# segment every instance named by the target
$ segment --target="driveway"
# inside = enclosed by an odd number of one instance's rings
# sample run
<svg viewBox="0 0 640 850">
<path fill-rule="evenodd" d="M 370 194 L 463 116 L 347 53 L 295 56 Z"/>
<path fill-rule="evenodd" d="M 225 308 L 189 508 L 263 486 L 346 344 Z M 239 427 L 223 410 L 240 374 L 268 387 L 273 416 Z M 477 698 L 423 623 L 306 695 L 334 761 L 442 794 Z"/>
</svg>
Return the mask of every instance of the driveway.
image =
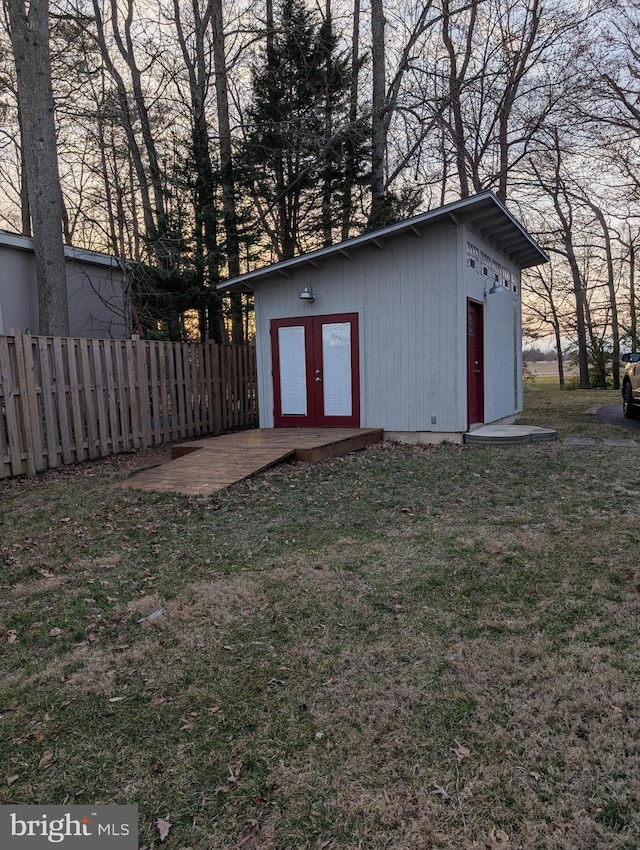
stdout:
<svg viewBox="0 0 640 850">
<path fill-rule="evenodd" d="M 596 412 L 596 415 L 610 423 L 629 430 L 636 431 L 640 431 L 640 419 L 631 420 L 624 417 L 622 411 L 622 403 L 620 403 L 599 408 Z"/>
</svg>

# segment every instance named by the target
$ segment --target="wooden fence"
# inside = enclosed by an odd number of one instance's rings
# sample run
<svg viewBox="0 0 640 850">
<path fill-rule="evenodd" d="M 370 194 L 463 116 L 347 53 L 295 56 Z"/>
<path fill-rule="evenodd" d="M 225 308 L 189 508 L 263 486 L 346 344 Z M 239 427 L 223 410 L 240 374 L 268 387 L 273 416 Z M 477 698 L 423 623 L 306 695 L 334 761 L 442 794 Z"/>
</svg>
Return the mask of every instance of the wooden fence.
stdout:
<svg viewBox="0 0 640 850">
<path fill-rule="evenodd" d="M 22 475 L 34 476 L 39 470 L 193 437 L 257 425 L 255 350 L 253 346 L 158 342 L 146 340 L 99 340 L 17 335 L 0 337 L 0 478 Z"/>
</svg>

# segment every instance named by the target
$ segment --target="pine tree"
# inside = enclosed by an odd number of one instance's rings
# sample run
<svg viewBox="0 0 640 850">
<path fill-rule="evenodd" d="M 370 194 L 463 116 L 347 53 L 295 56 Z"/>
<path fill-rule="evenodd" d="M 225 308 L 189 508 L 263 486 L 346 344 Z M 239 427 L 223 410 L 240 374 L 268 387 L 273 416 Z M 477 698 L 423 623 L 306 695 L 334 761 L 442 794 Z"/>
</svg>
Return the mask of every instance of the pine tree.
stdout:
<svg viewBox="0 0 640 850">
<path fill-rule="evenodd" d="M 332 242 L 333 229 L 339 228 L 341 196 L 347 177 L 344 169 L 348 151 L 357 151 L 357 157 L 351 157 L 352 180 L 357 180 L 362 169 L 364 135 L 362 128 L 349 126 L 349 105 L 350 71 L 348 63 L 338 52 L 338 43 L 330 17 L 320 23 L 300 0 L 283 0 L 275 28 L 262 62 L 253 72 L 253 102 L 249 110 L 246 137 L 238 159 L 238 173 L 252 195 L 279 260 L 291 258 L 302 249 Z"/>
</svg>

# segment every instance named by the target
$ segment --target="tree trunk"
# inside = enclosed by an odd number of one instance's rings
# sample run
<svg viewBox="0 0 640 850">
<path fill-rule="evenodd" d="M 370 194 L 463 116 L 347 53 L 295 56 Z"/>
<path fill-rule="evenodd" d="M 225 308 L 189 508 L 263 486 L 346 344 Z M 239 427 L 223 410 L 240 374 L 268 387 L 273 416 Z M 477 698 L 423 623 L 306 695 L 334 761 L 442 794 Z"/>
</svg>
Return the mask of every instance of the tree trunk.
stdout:
<svg viewBox="0 0 640 850">
<path fill-rule="evenodd" d="M 590 389 L 590 383 L 588 365 L 587 330 L 585 319 L 587 307 L 582 277 L 574 248 L 573 233 L 572 209 L 569 195 L 562 181 L 562 150 L 558 130 L 554 128 L 552 136 L 554 145 L 553 176 L 550 181 L 544 178 L 532 163 L 532 167 L 540 187 L 551 199 L 560 225 L 559 237 L 564 249 L 564 255 L 568 262 L 572 278 L 575 303 L 576 326 L 578 345 L 579 377 L 579 385 L 581 389 Z M 561 193 L 567 207 L 567 213 L 563 208 L 560 197 Z"/>
<path fill-rule="evenodd" d="M 612 353 L 612 369 L 613 389 L 620 390 L 620 330 L 615 285 L 615 276 L 610 233 L 603 212 L 593 203 L 589 202 L 589 206 L 593 211 L 601 227 L 605 244 L 605 252 L 607 267 L 607 285 L 611 315 Z"/>
<path fill-rule="evenodd" d="M 554 324 L 554 331 L 556 355 L 558 368 L 559 383 L 560 387 L 563 387 L 565 382 L 564 371 L 563 353 L 562 348 L 561 334 L 559 325 Z"/>
<path fill-rule="evenodd" d="M 222 199 L 228 272 L 230 279 L 240 274 L 239 242 L 237 224 L 237 215 L 229 108 L 222 0 L 212 0 L 213 53 L 220 150 L 220 178 L 222 186 Z M 242 296 L 233 293 L 230 297 L 231 307 L 231 341 L 236 344 L 244 343 Z"/>
<path fill-rule="evenodd" d="M 566 253 L 571 271 L 574 291 L 576 315 L 576 324 L 578 343 L 579 377 L 579 385 L 581 389 L 590 389 L 590 383 L 588 365 L 587 332 L 585 317 L 586 304 L 582 279 L 574 250 L 570 232 L 565 231 L 563 235 Z"/>
<path fill-rule="evenodd" d="M 18 119 L 20 138 L 20 198 L 21 220 L 21 233 L 26 236 L 32 237 L 31 222 L 31 218 L 27 180 L 25 159 L 24 152 L 24 135 L 22 129 L 22 123 L 19 109 L 18 112 Z"/>
<path fill-rule="evenodd" d="M 369 227 L 374 228 L 386 224 L 384 167 L 385 153 L 385 103 L 386 99 L 385 66 L 385 24 L 383 0 L 371 0 L 372 58 L 372 152 L 371 175 L 371 209 L 369 219 Z"/>
<path fill-rule="evenodd" d="M 216 288 L 218 281 L 218 250 L 215 176 L 209 146 L 209 126 L 205 105 L 206 92 L 210 70 L 208 66 L 205 39 L 214 7 L 210 2 L 202 15 L 197 0 L 192 1 L 193 21 L 193 34 L 188 41 L 185 35 L 181 15 L 181 4 L 174 0 L 174 22 L 189 81 L 190 110 L 192 117 L 192 141 L 191 156 L 196 177 L 194 200 L 196 252 L 199 283 L 203 291 L 208 288 L 208 310 L 201 312 L 201 337 L 208 337 L 218 344 L 224 341 L 224 324 L 222 312 L 222 299 Z"/>
<path fill-rule="evenodd" d="M 333 241 L 333 223 L 332 206 L 335 180 L 333 162 L 334 153 L 331 141 L 333 133 L 334 108 L 333 95 L 331 87 L 331 70 L 330 66 L 331 56 L 327 49 L 325 57 L 325 68 L 323 102 L 324 135 L 322 156 L 321 219 L 322 242 L 323 248 L 331 245 Z M 329 37 L 332 31 L 332 23 L 331 0 L 325 0 L 325 10 L 324 25 L 327 29 Z"/>
<path fill-rule="evenodd" d="M 499 109 L 498 120 L 498 142 L 499 152 L 497 196 L 505 203 L 507 198 L 507 187 L 509 172 L 509 157 L 510 153 L 509 132 L 513 107 L 517 97 L 520 84 L 526 73 L 530 57 L 537 38 L 541 16 L 539 0 L 533 0 L 526 14 L 518 49 L 511 55 L 505 50 L 510 66 L 508 76 Z"/>
<path fill-rule="evenodd" d="M 444 0 L 442 10 L 442 36 L 449 60 L 449 79 L 448 98 L 452 116 L 451 133 L 455 151 L 455 155 L 461 198 L 469 197 L 470 191 L 467 169 L 467 152 L 461 95 L 464 82 L 472 53 L 475 24 L 477 13 L 477 3 L 471 2 L 471 16 L 466 41 L 462 65 L 458 68 L 458 60 L 453 37 L 453 24 L 450 11 L 449 0 Z M 477 174 L 477 162 L 474 166 L 474 173 Z"/>
<path fill-rule="evenodd" d="M 360 65 L 359 54 L 360 24 L 360 0 L 354 0 L 351 52 L 351 74 L 349 104 L 349 134 L 347 142 L 345 161 L 345 184 L 343 194 L 341 232 L 341 237 L 343 241 L 349 238 L 353 213 L 353 185 L 357 165 L 354 151 L 357 137 L 358 99 L 359 83 L 359 69 Z"/>
<path fill-rule="evenodd" d="M 48 335 L 67 336 L 69 328 L 66 272 L 62 231 L 63 203 L 59 177 L 49 41 L 49 15 L 48 0 L 31 0 L 27 13 L 24 0 L 7 0 L 12 44 L 18 84 L 18 100 L 23 137 L 22 142 L 32 223 L 37 276 L 40 333 Z"/>
<path fill-rule="evenodd" d="M 127 139 L 127 145 L 137 182 L 142 204 L 142 213 L 146 235 L 152 239 L 158 231 L 158 226 L 152 208 L 149 185 L 149 181 L 143 161 L 142 154 L 134 127 L 134 121 L 130 107 L 127 89 L 123 78 L 111 58 L 104 28 L 104 23 L 98 0 L 92 0 L 93 4 L 94 19 L 96 27 L 96 39 L 100 53 L 106 69 L 114 81 L 116 87 L 120 117 Z M 135 188 L 132 184 L 131 203 L 135 204 Z M 135 253 L 137 259 L 140 255 L 140 250 L 137 246 Z"/>
<path fill-rule="evenodd" d="M 118 17 L 118 6 L 116 0 L 111 0 L 112 22 L 112 32 L 119 51 L 129 70 L 136 107 L 140 121 L 141 132 L 149 165 L 150 181 L 153 193 L 157 232 L 148 234 L 148 238 L 162 240 L 167 234 L 167 220 L 165 204 L 163 180 L 149 114 L 143 91 L 142 77 L 134 56 L 134 39 L 132 32 L 134 5 L 133 0 L 127 0 L 126 14 L 124 24 L 125 47 L 119 28 Z M 161 243 L 159 247 L 162 253 L 164 247 Z"/>
<path fill-rule="evenodd" d="M 638 337 L 636 305 L 635 277 L 636 263 L 636 256 L 633 235 L 629 227 L 629 297 L 631 350 L 637 352 L 639 344 Z"/>
</svg>

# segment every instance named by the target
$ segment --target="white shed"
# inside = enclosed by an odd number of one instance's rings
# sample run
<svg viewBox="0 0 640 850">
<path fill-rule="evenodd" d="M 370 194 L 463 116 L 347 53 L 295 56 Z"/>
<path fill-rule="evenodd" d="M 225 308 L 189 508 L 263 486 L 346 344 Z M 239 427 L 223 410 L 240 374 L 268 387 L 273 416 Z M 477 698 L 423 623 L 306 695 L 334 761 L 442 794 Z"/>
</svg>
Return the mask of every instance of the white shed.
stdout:
<svg viewBox="0 0 640 850">
<path fill-rule="evenodd" d="M 224 289 L 255 294 L 259 419 L 261 429 L 284 426 L 384 428 L 385 438 L 413 442 L 462 441 L 463 433 L 479 425 L 513 421 L 522 408 L 522 380 L 520 270 L 549 261 L 545 253 L 493 193 L 485 192 L 378 230 L 242 275 L 221 285 Z"/>
<path fill-rule="evenodd" d="M 88 338 L 122 338 L 126 336 L 124 285 L 124 274 L 118 259 L 106 254 L 65 246 L 70 336 Z M 37 283 L 33 240 L 29 237 L 0 230 L 0 334 L 8 334 L 13 330 L 28 331 L 36 336 L 39 332 Z"/>
</svg>

